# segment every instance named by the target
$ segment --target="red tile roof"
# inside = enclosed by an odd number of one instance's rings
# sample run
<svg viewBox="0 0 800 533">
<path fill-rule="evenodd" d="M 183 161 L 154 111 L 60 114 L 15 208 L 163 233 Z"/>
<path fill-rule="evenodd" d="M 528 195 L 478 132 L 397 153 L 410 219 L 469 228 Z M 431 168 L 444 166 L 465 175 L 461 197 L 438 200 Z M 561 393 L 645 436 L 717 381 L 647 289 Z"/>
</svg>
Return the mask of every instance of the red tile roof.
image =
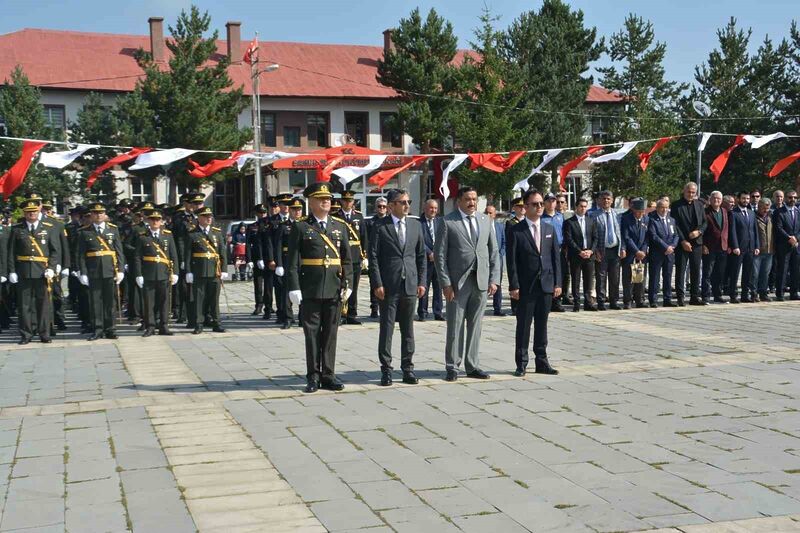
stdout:
<svg viewBox="0 0 800 533">
<path fill-rule="evenodd" d="M 35 29 L 24 29 L 0 36 L 0 79 L 7 79 L 16 65 L 21 65 L 33 85 L 50 88 L 118 92 L 131 92 L 142 72 L 132 54 L 140 48 L 150 50 L 150 40 L 148 35 L 130 35 Z M 382 56 L 383 47 L 375 46 L 276 42 L 260 42 L 260 59 L 263 66 L 276 62 L 281 66 L 277 71 L 263 74 L 261 80 L 261 94 L 265 96 L 370 99 L 389 99 L 398 96 L 392 89 L 382 86 L 376 80 L 377 61 Z M 250 66 L 241 62 L 230 65 L 229 72 L 235 86 L 243 86 L 245 94 L 251 95 Z M 593 85 L 586 100 L 592 103 L 620 102 L 620 97 Z M 228 48 L 224 40 L 219 40 L 216 45 L 221 58 Z M 242 54 L 250 42 L 242 41 Z"/>
</svg>

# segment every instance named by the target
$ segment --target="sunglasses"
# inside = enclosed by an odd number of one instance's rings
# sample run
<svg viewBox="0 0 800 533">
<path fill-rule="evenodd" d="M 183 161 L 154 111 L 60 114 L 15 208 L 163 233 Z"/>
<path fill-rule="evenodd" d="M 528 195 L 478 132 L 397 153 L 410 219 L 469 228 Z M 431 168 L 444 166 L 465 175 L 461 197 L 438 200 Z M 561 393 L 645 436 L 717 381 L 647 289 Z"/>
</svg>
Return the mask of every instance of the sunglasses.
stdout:
<svg viewBox="0 0 800 533">
<path fill-rule="evenodd" d="M 565 200 L 558 200 L 558 203 L 561 204 L 565 204 L 568 202 Z"/>
<path fill-rule="evenodd" d="M 797 196 L 791 195 L 793 196 L 787 196 L 786 199 L 797 199 Z"/>
<path fill-rule="evenodd" d="M 387 205 L 383 205 L 384 204 L 380 205 L 378 205 L 377 204 L 376 209 L 386 209 L 387 207 Z"/>
<path fill-rule="evenodd" d="M 543 207 L 543 202 L 528 202 L 526 205 L 530 207 L 534 207 L 538 208 Z"/>
<path fill-rule="evenodd" d="M 398 201 L 394 201 L 393 203 L 410 206 L 412 203 L 412 201 L 410 200 L 396 200 Z"/>
</svg>

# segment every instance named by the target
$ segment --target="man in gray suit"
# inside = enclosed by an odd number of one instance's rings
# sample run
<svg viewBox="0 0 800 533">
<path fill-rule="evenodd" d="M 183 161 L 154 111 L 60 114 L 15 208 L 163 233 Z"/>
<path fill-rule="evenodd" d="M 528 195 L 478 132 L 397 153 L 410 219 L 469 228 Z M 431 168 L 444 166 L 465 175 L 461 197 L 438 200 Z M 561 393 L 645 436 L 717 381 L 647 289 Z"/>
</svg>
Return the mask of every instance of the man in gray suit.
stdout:
<svg viewBox="0 0 800 533">
<path fill-rule="evenodd" d="M 609 191 L 602 191 L 598 196 L 598 203 L 599 209 L 592 215 L 595 221 L 596 233 L 594 256 L 596 262 L 595 271 L 595 280 L 597 299 L 597 307 L 600 312 L 606 310 L 606 303 L 612 311 L 622 309 L 618 304 L 619 296 L 620 270 L 620 260 L 626 258 L 626 250 L 622 238 L 620 217 L 613 211 L 613 194 Z M 609 289 L 606 293 L 606 284 Z"/>
<path fill-rule="evenodd" d="M 404 383 L 415 384 L 419 382 L 413 371 L 412 358 L 415 350 L 413 324 L 413 315 L 418 299 L 425 294 L 426 266 L 425 246 L 420 221 L 407 217 L 411 203 L 407 190 L 395 189 L 389 192 L 387 197 L 390 215 L 376 221 L 373 230 L 374 237 L 370 243 L 369 254 L 369 274 L 374 293 L 380 304 L 380 329 L 378 351 L 382 374 L 381 386 L 392 385 L 392 339 L 395 321 L 399 322 L 401 333 L 401 367 Z"/>
<path fill-rule="evenodd" d="M 446 381 L 455 381 L 463 358 L 467 376 L 479 379 L 488 379 L 489 375 L 480 369 L 478 362 L 482 320 L 487 298 L 495 293 L 500 280 L 500 265 L 497 241 L 488 216 L 476 213 L 478 196 L 474 187 L 463 187 L 458 190 L 456 201 L 458 209 L 444 217 L 443 223 L 437 228 L 435 250 L 435 264 L 446 301 L 447 332 L 445 349 Z"/>
</svg>

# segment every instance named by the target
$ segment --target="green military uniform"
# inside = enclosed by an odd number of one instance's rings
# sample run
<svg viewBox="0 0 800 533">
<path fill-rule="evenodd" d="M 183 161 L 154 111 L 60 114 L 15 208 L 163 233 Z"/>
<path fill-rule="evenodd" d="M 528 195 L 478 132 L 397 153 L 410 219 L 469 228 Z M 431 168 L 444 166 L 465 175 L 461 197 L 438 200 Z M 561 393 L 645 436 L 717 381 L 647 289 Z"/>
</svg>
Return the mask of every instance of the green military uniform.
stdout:
<svg viewBox="0 0 800 533">
<path fill-rule="evenodd" d="M 189 318 L 190 322 L 195 324 L 193 333 L 197 334 L 202 333 L 204 325 L 212 326 L 214 332 L 225 332 L 220 324 L 219 313 L 219 297 L 222 283 L 227 275 L 227 244 L 224 235 L 219 227 L 209 226 L 205 228 L 198 225 L 188 234 L 183 255 L 186 261 L 187 275 L 191 274 L 191 278 L 187 279 L 187 284 L 191 285 L 193 305 Z M 197 216 L 212 215 L 211 208 L 205 207 L 197 212 Z"/>
<path fill-rule="evenodd" d="M 308 385 L 305 391 L 314 393 L 318 386 L 340 391 L 343 386 L 336 378 L 334 371 L 337 334 L 340 317 L 342 294 L 347 288 L 352 275 L 347 225 L 329 216 L 322 224 L 312 215 L 297 220 L 289 237 L 288 263 L 286 267 L 287 287 L 291 295 L 294 290 L 302 293 L 302 303 L 300 309 L 300 320 L 304 330 L 306 351 Z M 324 182 L 310 184 L 303 193 L 308 198 L 331 198 L 330 185 Z"/>
<path fill-rule="evenodd" d="M 64 298 L 60 275 L 62 271 L 66 270 L 68 275 L 71 265 L 71 261 L 69 243 L 68 237 L 64 223 L 60 220 L 54 217 L 44 216 L 43 220 L 53 225 L 53 233 L 58 237 L 60 259 L 56 271 L 56 277 L 52 285 L 52 295 L 55 327 L 59 330 L 66 330 L 65 312 L 64 305 Z"/>
<path fill-rule="evenodd" d="M 172 277 L 177 275 L 176 267 L 178 263 L 178 256 L 176 247 L 171 231 L 163 228 L 156 230 L 149 230 L 138 237 L 134 255 L 133 272 L 137 283 L 142 282 L 143 313 L 145 332 L 143 336 L 148 336 L 152 335 L 156 326 L 156 319 L 159 333 L 163 335 L 172 335 L 168 328 L 170 312 Z M 156 211 L 148 216 L 156 218 L 162 218 L 161 214 Z"/>
<path fill-rule="evenodd" d="M 271 315 L 272 301 L 272 291 L 265 287 L 268 283 L 272 284 L 272 271 L 268 268 L 268 264 L 273 261 L 272 228 L 270 217 L 266 216 L 267 208 L 261 204 L 256 204 L 255 209 L 257 221 L 247 226 L 247 261 L 253 264 L 253 283 L 255 306 L 252 316 L 256 316 L 264 312 L 264 319 L 268 319 Z M 263 268 L 259 265 L 263 263 Z"/>
<path fill-rule="evenodd" d="M 78 239 L 78 250 L 80 269 L 84 284 L 88 283 L 89 295 L 90 323 L 93 331 L 88 340 L 95 340 L 104 334 L 106 338 L 116 339 L 115 324 L 119 302 L 118 284 L 124 279 L 125 259 L 121 239 L 116 225 L 109 222 L 103 222 L 98 225 L 92 224 L 82 227 Z M 93 203 L 88 210 L 93 213 L 105 213 L 103 204 Z"/>
<path fill-rule="evenodd" d="M 134 208 L 134 215 L 128 217 L 125 225 L 119 227 L 120 235 L 122 241 L 126 264 L 130 267 L 133 263 L 139 237 L 149 231 L 143 217 L 155 210 L 155 206 L 150 202 L 144 202 Z M 129 275 L 120 286 L 126 296 L 127 308 L 127 319 L 132 322 L 143 316 L 143 302 L 141 290 L 135 282 L 135 276 Z"/>
<path fill-rule="evenodd" d="M 289 329 L 294 319 L 294 315 L 291 302 L 288 295 L 286 268 L 288 264 L 289 244 L 291 232 L 296 223 L 297 219 L 293 219 L 291 215 L 274 226 L 273 237 L 276 243 L 276 269 L 275 274 L 280 283 L 276 283 L 276 298 L 279 302 L 278 307 L 278 320 L 282 325 L 282 329 Z M 303 209 L 303 202 L 298 198 L 294 198 L 285 202 L 290 209 Z"/>
<path fill-rule="evenodd" d="M 368 248 L 368 229 L 363 214 L 354 208 L 349 213 L 341 209 L 331 214 L 347 224 L 349 232 L 349 239 L 353 274 L 349 286 L 353 290 L 347 303 L 346 324 L 361 324 L 357 319 L 357 305 L 358 291 L 362 268 L 366 261 Z M 347 190 L 342 193 L 342 200 L 353 200 L 356 196 L 352 191 Z"/>
<path fill-rule="evenodd" d="M 32 223 L 26 220 L 13 226 L 9 237 L 7 261 L 8 278 L 11 283 L 16 284 L 17 290 L 18 323 L 21 337 L 20 344 L 27 344 L 36 330 L 43 342 L 50 343 L 50 338 L 52 313 L 51 306 L 51 285 L 60 256 L 57 236 L 53 233 L 53 227 L 49 222 L 38 220 Z M 22 207 L 24 212 L 39 212 L 41 208 L 41 200 L 24 200 Z M 36 328 L 34 331 L 31 316 L 35 317 Z"/>
<path fill-rule="evenodd" d="M 171 230 L 178 250 L 179 260 L 179 280 L 177 292 L 177 323 L 187 321 L 187 326 L 193 328 L 197 325 L 192 320 L 190 311 L 193 307 L 193 290 L 185 284 L 185 275 L 188 271 L 190 259 L 183 255 L 186 248 L 189 233 L 197 227 L 197 217 L 194 213 L 184 207 L 173 216 Z M 185 193 L 181 198 L 184 204 L 201 205 L 204 201 L 204 195 L 200 193 Z"/>
</svg>

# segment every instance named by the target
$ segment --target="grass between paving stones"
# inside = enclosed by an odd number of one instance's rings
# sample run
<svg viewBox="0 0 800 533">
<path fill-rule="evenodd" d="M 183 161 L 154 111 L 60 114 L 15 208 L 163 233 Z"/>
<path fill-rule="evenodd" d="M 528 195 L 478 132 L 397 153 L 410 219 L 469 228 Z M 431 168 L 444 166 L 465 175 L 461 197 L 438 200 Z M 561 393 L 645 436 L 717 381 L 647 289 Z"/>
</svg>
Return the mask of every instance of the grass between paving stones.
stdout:
<svg viewBox="0 0 800 533">
<path fill-rule="evenodd" d="M 363 448 L 354 441 L 344 432 L 338 428 L 333 425 L 326 417 L 319 415 L 318 418 L 323 422 L 330 427 L 335 431 L 345 440 L 349 443 L 358 451 L 363 451 Z"/>
</svg>

